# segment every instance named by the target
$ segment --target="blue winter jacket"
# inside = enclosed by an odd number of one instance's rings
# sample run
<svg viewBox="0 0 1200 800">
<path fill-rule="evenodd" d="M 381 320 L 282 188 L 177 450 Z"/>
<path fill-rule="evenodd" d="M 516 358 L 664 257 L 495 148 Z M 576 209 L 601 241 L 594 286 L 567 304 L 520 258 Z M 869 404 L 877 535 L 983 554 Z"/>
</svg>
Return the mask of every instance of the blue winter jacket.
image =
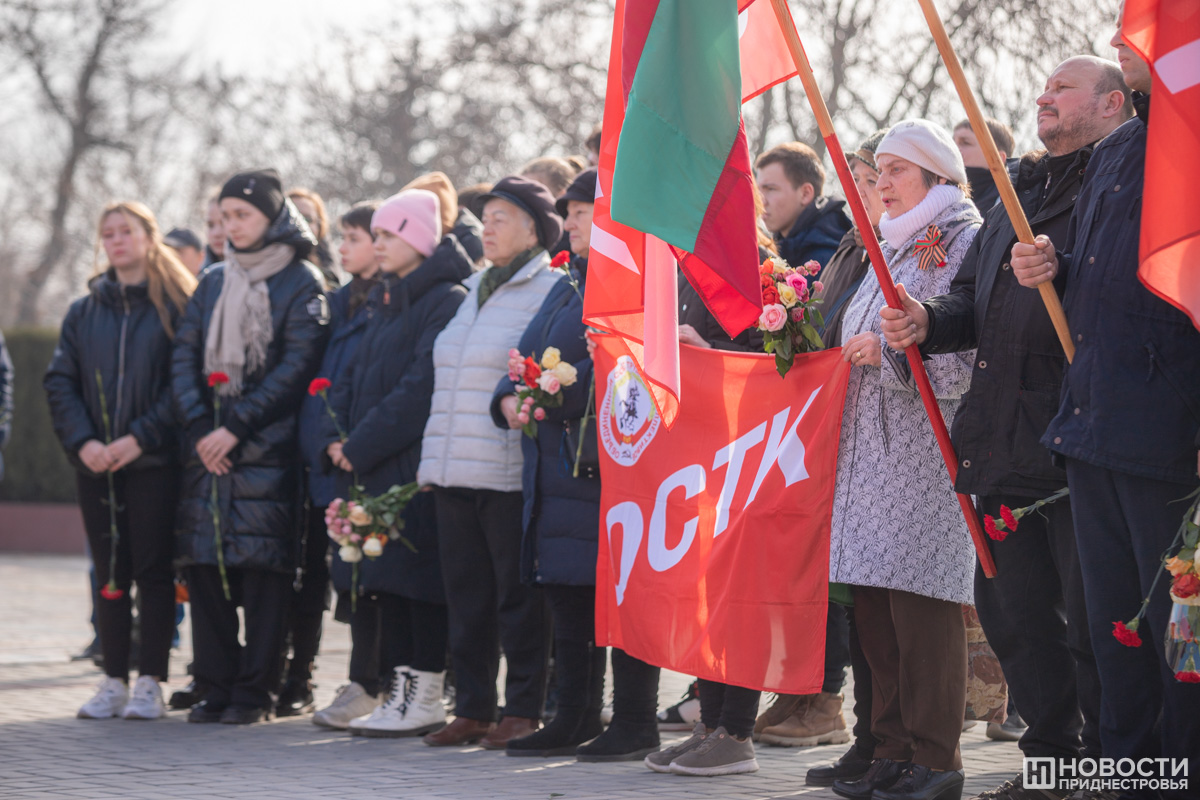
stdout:
<svg viewBox="0 0 1200 800">
<path fill-rule="evenodd" d="M 339 494 L 336 476 L 325 473 L 323 423 L 329 418 L 325 402 L 320 396 L 305 396 L 299 419 L 299 445 L 306 470 L 311 507 L 324 508 Z M 332 333 L 317 376 L 329 379 L 336 387 L 345 376 L 345 371 L 363 335 L 368 319 L 367 303 L 363 303 L 350 318 L 349 311 L 351 284 L 347 284 L 331 295 L 329 299 Z"/>
<path fill-rule="evenodd" d="M 1137 277 L 1149 96 L 1135 98 L 1136 117 L 1118 128 L 1094 149 L 1060 256 L 1060 269 L 1068 272 L 1064 306 L 1076 348 L 1075 360 L 1067 367 L 1059 410 L 1041 441 L 1053 451 L 1100 467 L 1152 479 L 1194 486 L 1197 479 L 1197 449 L 1200 445 L 1200 334 L 1184 313 L 1147 290 Z"/>
<path fill-rule="evenodd" d="M 566 445 L 565 420 L 576 424 L 584 416 L 593 372 L 582 324 L 582 302 L 566 278 L 552 288 L 526 330 L 517 348 L 525 356 L 533 355 L 539 360 L 548 346 L 560 349 L 562 360 L 574 365 L 578 371 L 576 383 L 563 390 L 564 405 L 546 409 L 546 419 L 538 423 L 537 439 L 522 436 L 523 467 L 522 484 L 524 502 L 521 577 L 525 583 L 586 586 L 595 584 L 600 506 L 600 478 L 572 477 L 575 454 Z M 507 429 L 509 425 L 500 410 L 500 401 L 515 391 L 515 384 L 506 377 L 497 386 L 490 409 L 496 426 Z M 585 262 L 575 261 L 580 278 L 586 272 Z M 595 436 L 594 418 L 586 435 Z"/>
<path fill-rule="evenodd" d="M 845 200 L 820 197 L 803 210 L 786 236 L 776 236 L 775 241 L 780 256 L 793 266 L 798 266 L 814 259 L 823 267 L 828 263 L 838 248 L 843 237 L 854 225 L 845 212 Z"/>
</svg>

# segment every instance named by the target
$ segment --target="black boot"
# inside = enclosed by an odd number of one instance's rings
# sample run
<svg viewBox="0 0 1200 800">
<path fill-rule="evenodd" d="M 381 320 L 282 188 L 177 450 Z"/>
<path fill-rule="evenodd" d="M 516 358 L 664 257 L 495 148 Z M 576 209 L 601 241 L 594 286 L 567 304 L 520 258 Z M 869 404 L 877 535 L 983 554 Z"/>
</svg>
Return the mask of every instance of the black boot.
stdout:
<svg viewBox="0 0 1200 800">
<path fill-rule="evenodd" d="M 891 787 L 886 789 L 876 789 L 872 796 L 876 800 L 961 800 L 964 782 L 964 774 L 962 770 L 935 771 L 921 765 L 911 764 Z"/>
<path fill-rule="evenodd" d="M 899 780 L 902 774 L 911 766 L 909 762 L 897 762 L 890 759 L 874 759 L 866 773 L 862 777 L 855 780 L 835 780 L 832 787 L 834 793 L 849 800 L 871 800 L 875 792 L 888 789 Z"/>
<path fill-rule="evenodd" d="M 279 695 L 275 709 L 276 716 L 281 717 L 296 716 L 312 712 L 314 708 L 313 686 L 311 680 L 303 679 L 289 678 Z"/>
<path fill-rule="evenodd" d="M 169 702 L 169 707 L 176 710 L 187 709 L 191 708 L 204 699 L 206 692 L 206 687 L 201 683 L 193 679 L 184 689 L 176 691 L 171 695 Z"/>
<path fill-rule="evenodd" d="M 592 691 L 594 662 L 593 653 L 596 649 L 591 643 L 559 640 L 555 644 L 556 682 L 558 702 L 557 714 L 547 726 L 527 736 L 511 740 L 505 745 L 508 756 L 546 757 L 574 755 L 577 746 L 597 736 L 602 730 L 599 707 L 591 695 Z"/>
<path fill-rule="evenodd" d="M 605 732 L 575 751 L 580 762 L 600 762 L 638 760 L 659 749 L 660 741 L 656 716 L 659 669 L 626 654 L 614 647 L 613 652 L 614 694 L 614 714 L 612 723 Z"/>
<path fill-rule="evenodd" d="M 810 768 L 806 775 L 806 785 L 813 786 L 831 786 L 837 781 L 854 781 L 864 776 L 872 763 L 871 757 L 863 753 L 856 742 L 841 758 L 832 764 Z"/>
</svg>

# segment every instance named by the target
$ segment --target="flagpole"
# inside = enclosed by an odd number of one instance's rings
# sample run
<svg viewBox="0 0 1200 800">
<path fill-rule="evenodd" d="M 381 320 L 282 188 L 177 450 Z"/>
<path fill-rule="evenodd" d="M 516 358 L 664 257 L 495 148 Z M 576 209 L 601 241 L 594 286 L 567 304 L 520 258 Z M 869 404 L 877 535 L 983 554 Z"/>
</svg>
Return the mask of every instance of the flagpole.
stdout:
<svg viewBox="0 0 1200 800">
<path fill-rule="evenodd" d="M 903 308 L 865 207 L 858 193 L 842 148 L 833 127 L 831 118 L 797 33 L 785 0 L 770 0 L 835 168 L 888 305 L 899 310 Z M 917 346 L 912 344 L 905 353 L 948 471 L 952 486 L 957 476 L 958 462 L 952 443 Z M 959 493 L 957 497 L 969 529 L 985 576 L 994 578 L 996 569 L 979 516 L 969 496 Z"/>
<path fill-rule="evenodd" d="M 995 143 L 971 88 L 968 83 L 955 51 L 932 0 L 918 0 L 921 6 L 936 44 L 965 109 L 973 131 L 987 161 L 989 169 L 1019 241 L 1028 244 L 1034 244 L 1034 235 L 1011 182 L 1006 166 Z M 1075 350 L 1063 308 L 1052 282 L 1044 282 L 1037 287 L 1069 363 L 1073 360 Z"/>
</svg>

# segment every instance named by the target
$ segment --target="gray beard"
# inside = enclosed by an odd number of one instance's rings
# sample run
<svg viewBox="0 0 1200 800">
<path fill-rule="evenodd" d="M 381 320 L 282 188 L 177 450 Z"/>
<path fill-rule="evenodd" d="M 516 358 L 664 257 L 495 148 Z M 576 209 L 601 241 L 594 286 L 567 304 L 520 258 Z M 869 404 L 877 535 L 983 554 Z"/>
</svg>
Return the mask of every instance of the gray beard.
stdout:
<svg viewBox="0 0 1200 800">
<path fill-rule="evenodd" d="M 1052 156 L 1064 155 L 1079 149 L 1095 140 L 1099 136 L 1093 136 L 1093 127 L 1092 120 L 1086 115 L 1081 115 L 1073 119 L 1065 120 L 1058 116 L 1059 124 L 1053 131 L 1039 137 Z"/>
</svg>

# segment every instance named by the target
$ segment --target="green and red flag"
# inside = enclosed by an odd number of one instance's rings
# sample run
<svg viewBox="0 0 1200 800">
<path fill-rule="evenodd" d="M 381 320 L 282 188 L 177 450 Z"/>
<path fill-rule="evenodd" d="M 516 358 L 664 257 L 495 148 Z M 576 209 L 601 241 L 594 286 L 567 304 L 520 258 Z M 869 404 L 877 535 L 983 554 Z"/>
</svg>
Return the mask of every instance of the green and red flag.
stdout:
<svg viewBox="0 0 1200 800">
<path fill-rule="evenodd" d="M 761 312 L 753 186 L 749 153 L 740 111 L 741 103 L 788 77 L 790 66 L 782 33 L 764 22 L 768 17 L 755 13 L 754 0 L 618 0 L 614 19 L 591 251 L 585 321 L 621 336 L 643 372 L 666 425 L 672 425 L 679 400 L 676 265 L 681 266 L 711 312 L 732 336 L 755 322 Z"/>
</svg>

